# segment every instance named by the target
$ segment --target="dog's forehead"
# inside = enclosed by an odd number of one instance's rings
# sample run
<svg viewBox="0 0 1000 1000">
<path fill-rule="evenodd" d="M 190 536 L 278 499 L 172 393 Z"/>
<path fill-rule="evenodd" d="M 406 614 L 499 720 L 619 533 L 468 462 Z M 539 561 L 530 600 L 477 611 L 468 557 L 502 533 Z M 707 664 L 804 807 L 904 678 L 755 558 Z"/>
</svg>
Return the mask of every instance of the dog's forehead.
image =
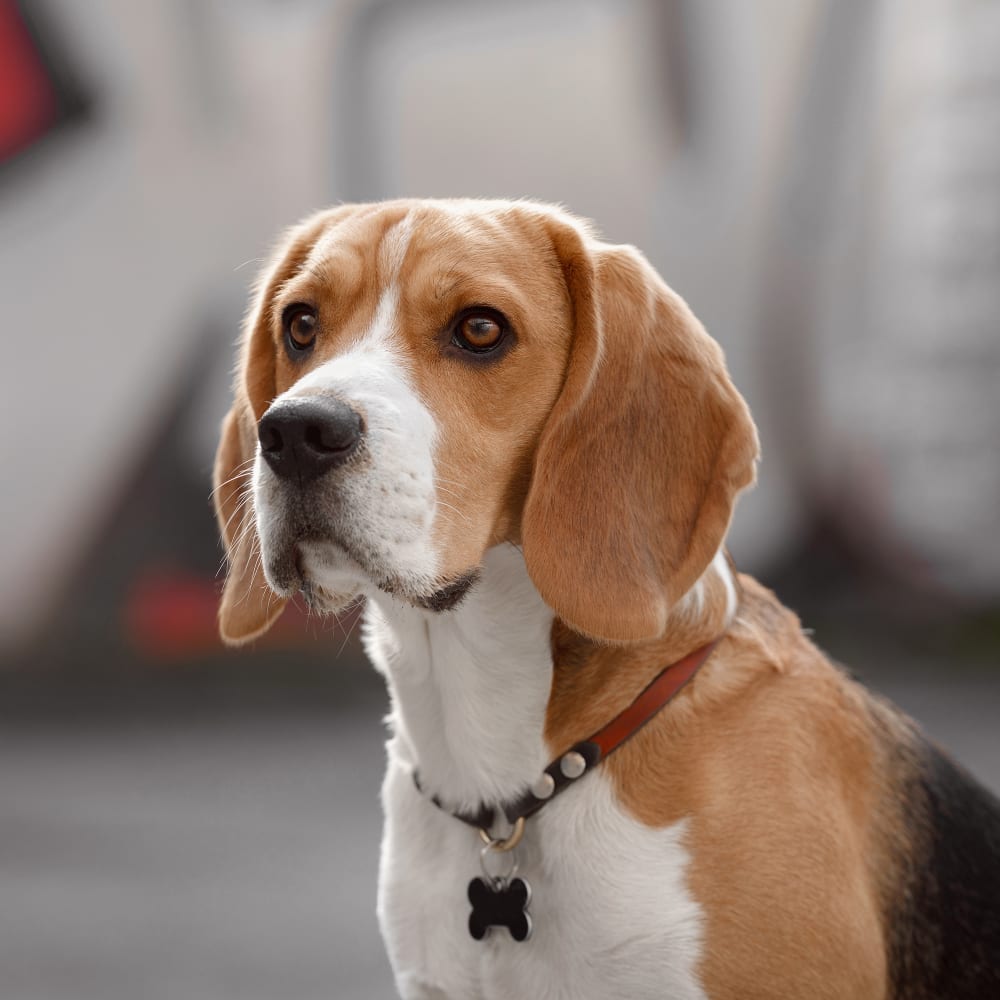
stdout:
<svg viewBox="0 0 1000 1000">
<path fill-rule="evenodd" d="M 334 216 L 316 241 L 305 260 L 303 271 L 319 277 L 354 271 L 368 286 L 383 289 L 392 284 L 426 284 L 431 293 L 439 296 L 443 283 L 479 274 L 504 273 L 512 277 L 531 276 L 547 246 L 541 227 L 542 220 L 522 206 L 500 202 L 421 202 L 359 207 L 356 212 Z"/>
</svg>

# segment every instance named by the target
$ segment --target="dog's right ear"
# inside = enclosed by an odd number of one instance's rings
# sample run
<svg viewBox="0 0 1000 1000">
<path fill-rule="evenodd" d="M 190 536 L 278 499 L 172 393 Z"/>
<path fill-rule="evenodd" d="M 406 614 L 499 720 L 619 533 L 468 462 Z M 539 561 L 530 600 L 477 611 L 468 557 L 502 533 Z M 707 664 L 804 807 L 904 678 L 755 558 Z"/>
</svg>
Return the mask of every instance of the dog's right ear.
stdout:
<svg viewBox="0 0 1000 1000">
<path fill-rule="evenodd" d="M 263 574 L 252 492 L 252 478 L 257 436 L 256 425 L 249 401 L 239 393 L 233 407 L 223 421 L 220 442 L 214 466 L 214 502 L 219 529 L 226 548 L 228 568 L 219 611 L 219 627 L 222 640 L 230 645 L 241 645 L 262 635 L 278 618 L 287 602 L 268 588 Z"/>
<path fill-rule="evenodd" d="M 271 305 L 280 287 L 303 266 L 310 249 L 326 226 L 352 208 L 344 206 L 312 216 L 285 232 L 261 274 L 244 328 L 233 406 L 223 423 L 214 469 L 213 494 L 218 525 L 227 553 L 228 571 L 219 610 L 219 626 L 222 639 L 229 645 L 240 645 L 259 637 L 275 622 L 288 602 L 268 588 L 264 575 L 252 493 L 253 467 L 256 455 L 258 421 L 276 396 L 275 367 L 275 345 L 271 330 Z"/>
</svg>

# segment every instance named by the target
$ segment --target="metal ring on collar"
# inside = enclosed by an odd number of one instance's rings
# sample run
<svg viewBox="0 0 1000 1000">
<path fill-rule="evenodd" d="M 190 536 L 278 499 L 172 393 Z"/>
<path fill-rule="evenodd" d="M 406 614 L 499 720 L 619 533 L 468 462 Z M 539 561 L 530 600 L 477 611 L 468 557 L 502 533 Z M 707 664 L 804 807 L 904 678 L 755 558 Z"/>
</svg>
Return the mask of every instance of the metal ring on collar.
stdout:
<svg viewBox="0 0 1000 1000">
<path fill-rule="evenodd" d="M 525 826 L 525 817 L 521 816 L 515 821 L 512 831 L 507 838 L 494 838 L 487 830 L 480 828 L 479 833 L 480 838 L 488 848 L 501 852 L 508 852 L 517 847 L 523 837 Z"/>
<path fill-rule="evenodd" d="M 480 864 L 486 880 L 495 891 L 502 891 L 516 875 L 519 867 L 516 854 L 511 852 L 505 854 L 493 852 L 488 844 L 480 849 Z M 502 865 L 507 870 L 501 871 L 491 871 L 491 863 L 498 866 Z"/>
</svg>

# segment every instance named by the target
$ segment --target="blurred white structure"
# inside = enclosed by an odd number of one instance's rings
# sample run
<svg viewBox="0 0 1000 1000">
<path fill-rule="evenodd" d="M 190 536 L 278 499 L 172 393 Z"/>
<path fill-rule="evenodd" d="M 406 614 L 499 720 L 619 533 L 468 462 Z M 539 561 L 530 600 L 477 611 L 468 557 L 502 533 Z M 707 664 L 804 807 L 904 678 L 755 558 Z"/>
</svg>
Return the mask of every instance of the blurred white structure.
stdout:
<svg viewBox="0 0 1000 1000">
<path fill-rule="evenodd" d="M 0 527 L 0 644 L 29 634 L 44 618 L 162 414 L 178 373 L 202 352 L 217 367 L 230 346 L 200 343 L 206 314 L 224 303 L 235 340 L 244 292 L 277 230 L 329 201 L 408 195 L 527 196 L 556 201 L 595 220 L 609 239 L 638 244 L 720 341 L 760 426 L 764 455 L 758 487 L 739 507 L 731 541 L 739 563 L 754 570 L 792 551 L 818 496 L 831 497 L 853 524 L 888 523 L 954 587 L 1000 593 L 1000 428 L 994 383 L 998 372 L 997 297 L 997 6 L 945 0 L 854 5 L 827 0 L 473 0 L 460 4 L 431 0 L 143 0 L 47 1 L 96 100 L 95 122 L 39 155 L 0 188 L 0 286 L 8 360 L 2 368 L 4 505 Z M 218 397 L 207 400 L 198 460 L 207 471 L 226 388 L 220 375 Z M 969 87 L 986 98 L 961 100 Z"/>
<path fill-rule="evenodd" d="M 911 571 L 955 593 L 982 601 L 1000 596 L 1000 5 L 976 0 L 892 0 L 883 5 L 876 60 L 878 71 L 838 234 L 843 265 L 832 281 L 824 315 L 822 363 L 826 422 L 839 441 L 843 461 L 825 473 L 838 478 L 827 485 L 871 535 L 891 551 L 909 553 Z"/>
</svg>

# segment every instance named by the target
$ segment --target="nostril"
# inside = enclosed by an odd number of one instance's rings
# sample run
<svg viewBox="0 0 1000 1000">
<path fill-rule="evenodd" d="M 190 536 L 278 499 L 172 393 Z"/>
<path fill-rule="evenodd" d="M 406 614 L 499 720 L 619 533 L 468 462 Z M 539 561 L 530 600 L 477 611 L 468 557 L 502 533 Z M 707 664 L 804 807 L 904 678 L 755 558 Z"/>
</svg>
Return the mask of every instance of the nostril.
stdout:
<svg viewBox="0 0 1000 1000">
<path fill-rule="evenodd" d="M 303 439 L 307 446 L 320 453 L 336 453 L 345 452 L 355 447 L 360 437 L 361 431 L 360 417 L 349 410 L 347 413 L 337 413 L 338 418 L 308 424 L 305 428 Z"/>
<path fill-rule="evenodd" d="M 274 426 L 270 424 L 262 423 L 259 432 L 259 439 L 262 450 L 267 453 L 274 454 L 281 452 L 284 447 L 284 442 L 280 431 Z"/>
<path fill-rule="evenodd" d="M 305 435 L 305 442 L 318 451 L 337 450 L 339 446 L 323 439 L 331 435 L 324 435 L 323 430 L 319 425 L 311 425 L 306 428 Z"/>
</svg>

